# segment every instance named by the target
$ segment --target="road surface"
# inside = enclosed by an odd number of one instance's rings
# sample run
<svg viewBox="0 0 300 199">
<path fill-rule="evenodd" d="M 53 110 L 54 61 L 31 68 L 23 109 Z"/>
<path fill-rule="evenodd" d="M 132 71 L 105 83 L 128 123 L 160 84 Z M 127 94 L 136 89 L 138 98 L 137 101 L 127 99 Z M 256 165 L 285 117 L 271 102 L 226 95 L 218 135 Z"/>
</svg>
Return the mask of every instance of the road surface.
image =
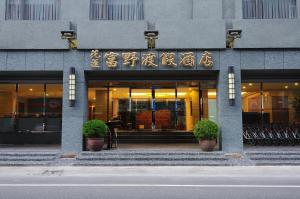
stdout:
<svg viewBox="0 0 300 199">
<path fill-rule="evenodd" d="M 74 167 L 28 168 L 0 168 L 0 199 L 86 199 L 84 198 L 111 199 L 117 198 L 124 199 L 201 199 L 215 199 L 219 198 L 226 199 L 240 199 L 244 198 L 255 199 L 261 198 L 268 199 L 300 199 L 300 167 L 202 167 L 120 167 L 116 168 L 98 167 Z"/>
</svg>

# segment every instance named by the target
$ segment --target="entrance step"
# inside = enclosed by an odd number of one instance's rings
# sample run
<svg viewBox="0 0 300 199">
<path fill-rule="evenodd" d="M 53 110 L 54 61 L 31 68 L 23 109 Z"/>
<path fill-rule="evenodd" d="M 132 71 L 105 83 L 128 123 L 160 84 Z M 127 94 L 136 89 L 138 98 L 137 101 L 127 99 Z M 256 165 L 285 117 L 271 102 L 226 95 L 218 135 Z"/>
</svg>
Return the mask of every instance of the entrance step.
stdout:
<svg viewBox="0 0 300 199">
<path fill-rule="evenodd" d="M 83 152 L 78 155 L 74 164 L 74 165 L 79 166 L 148 166 L 146 165 L 153 166 L 191 166 L 195 165 L 208 166 L 227 166 L 231 165 L 229 159 L 221 152 L 212 152 L 208 153 L 202 152 L 183 152 L 149 151 L 130 151 L 123 150 L 121 151 L 112 151 L 90 152 Z"/>
<path fill-rule="evenodd" d="M 56 152 L 29 152 L 25 151 L 27 152 L 0 152 L 0 166 L 46 166 L 51 165 L 59 158 L 59 154 Z"/>
<path fill-rule="evenodd" d="M 255 164 L 253 165 L 262 165 L 260 166 L 267 165 L 300 165 L 300 151 L 265 151 L 257 152 L 259 151 L 254 151 L 252 152 L 245 152 L 246 156 Z"/>
<path fill-rule="evenodd" d="M 174 131 L 137 131 L 139 132 L 121 131 L 123 132 L 118 132 L 118 143 L 196 143 L 197 141 L 194 136 L 192 132 Z"/>
</svg>

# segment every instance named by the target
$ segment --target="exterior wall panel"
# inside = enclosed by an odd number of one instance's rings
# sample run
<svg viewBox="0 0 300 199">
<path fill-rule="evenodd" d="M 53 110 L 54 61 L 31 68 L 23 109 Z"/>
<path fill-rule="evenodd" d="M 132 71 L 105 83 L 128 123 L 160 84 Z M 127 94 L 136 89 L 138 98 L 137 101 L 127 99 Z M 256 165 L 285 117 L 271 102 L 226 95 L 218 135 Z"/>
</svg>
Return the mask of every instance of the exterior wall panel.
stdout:
<svg viewBox="0 0 300 199">
<path fill-rule="evenodd" d="M 33 70 L 44 71 L 45 69 L 45 56 L 44 51 L 30 51 L 26 52 L 26 70 Z"/>
<path fill-rule="evenodd" d="M 5 51 L 0 51 L 0 69 L 1 71 L 5 69 L 6 67 L 7 56 L 7 52 Z"/>
<path fill-rule="evenodd" d="M 69 47 L 67 40 L 62 40 L 60 35 L 60 31 L 65 30 L 69 30 L 69 22 L 53 22 L 21 21 L 2 21 L 0 24 L 0 49 L 31 49 L 35 50 L 40 49 L 68 49 Z"/>
<path fill-rule="evenodd" d="M 62 71 L 63 69 L 64 57 L 64 53 L 61 51 L 45 51 L 45 70 L 55 70 Z"/>
<path fill-rule="evenodd" d="M 89 20 L 89 14 L 90 4 L 90 0 L 62 0 L 61 3 L 61 20 L 68 21 L 76 22 L 80 21 L 84 21 Z"/>
<path fill-rule="evenodd" d="M 284 69 L 283 65 L 284 61 L 283 55 L 283 50 L 266 50 L 265 53 L 265 69 Z"/>
<path fill-rule="evenodd" d="M 193 19 L 222 19 L 222 0 L 208 0 L 210 1 L 204 0 L 193 0 Z M 229 7 L 228 7 L 229 9 L 231 8 Z"/>
<path fill-rule="evenodd" d="M 159 20 L 165 19 L 176 20 L 192 19 L 193 15 L 193 0 L 145 0 L 144 6 L 145 14 L 145 20 L 153 22 Z"/>
<path fill-rule="evenodd" d="M 143 49 L 147 48 L 147 44 L 144 37 L 144 31 L 147 30 L 147 25 L 145 21 L 92 21 L 88 22 L 82 22 L 78 23 L 78 39 L 79 43 L 78 45 L 78 49 L 92 49 L 96 48 L 107 49 Z"/>
<path fill-rule="evenodd" d="M 5 20 L 5 6 L 6 8 L 5 3 L 7 1 L 2 0 L 1 2 L 0 0 L 0 21 Z"/>
<path fill-rule="evenodd" d="M 248 50 L 245 50 L 241 51 L 241 69 L 264 69 L 265 59 L 264 55 L 265 57 L 264 51 Z"/>
<path fill-rule="evenodd" d="M 300 69 L 300 50 L 284 50 L 284 69 Z"/>
<path fill-rule="evenodd" d="M 222 20 L 192 20 L 170 21 L 156 21 L 156 28 L 159 32 L 159 37 L 157 41 L 157 48 L 160 49 L 217 49 L 221 49 L 226 47 L 225 36 L 225 22 Z"/>
<path fill-rule="evenodd" d="M 261 19 L 263 20 L 256 19 L 254 20 L 249 19 L 245 20 L 237 20 L 233 21 L 233 29 L 242 29 L 242 38 L 236 40 L 234 44 L 234 48 L 300 48 L 300 42 L 299 38 L 300 32 L 300 20 L 288 19 L 281 19 L 283 20 L 275 19 Z"/>
<path fill-rule="evenodd" d="M 10 71 L 21 71 L 26 70 L 26 53 L 21 51 L 8 51 L 7 58 L 7 62 L 6 67 L 4 67 L 5 70 Z"/>
</svg>

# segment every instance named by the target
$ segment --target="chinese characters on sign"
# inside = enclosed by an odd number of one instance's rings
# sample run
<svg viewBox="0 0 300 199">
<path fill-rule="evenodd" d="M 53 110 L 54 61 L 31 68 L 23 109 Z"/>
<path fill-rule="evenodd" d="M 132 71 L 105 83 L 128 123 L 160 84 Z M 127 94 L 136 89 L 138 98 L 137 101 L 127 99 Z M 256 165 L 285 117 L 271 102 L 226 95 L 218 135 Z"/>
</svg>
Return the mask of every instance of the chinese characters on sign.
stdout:
<svg viewBox="0 0 300 199">
<path fill-rule="evenodd" d="M 100 60 L 99 62 L 100 57 L 99 50 L 92 50 L 90 54 L 91 61 L 90 63 L 91 67 L 96 68 L 100 67 Z"/>
<path fill-rule="evenodd" d="M 213 65 L 213 61 L 211 55 L 212 54 L 206 51 L 204 51 L 204 53 L 201 58 L 200 63 L 200 65 L 202 65 L 207 68 L 211 68 Z"/>
<path fill-rule="evenodd" d="M 131 68 L 136 68 L 139 64 L 145 67 L 152 68 L 157 68 L 159 65 L 168 67 L 173 68 L 180 66 L 191 69 L 195 68 L 197 64 L 208 69 L 213 67 L 214 63 L 212 53 L 205 51 L 199 55 L 199 53 L 193 52 L 173 53 L 175 52 L 161 52 L 159 56 L 157 52 L 152 51 L 150 52 L 142 52 L 139 58 L 139 53 L 135 52 L 125 52 L 121 53 L 111 52 L 103 52 L 103 57 L 105 64 L 108 68 L 112 69 L 116 68 L 121 65 Z M 101 65 L 101 53 L 97 50 L 92 50 L 90 54 L 90 66 L 93 68 L 99 68 Z M 200 56 L 200 62 L 197 61 L 197 56 L 198 54 L 198 61 Z"/>
</svg>

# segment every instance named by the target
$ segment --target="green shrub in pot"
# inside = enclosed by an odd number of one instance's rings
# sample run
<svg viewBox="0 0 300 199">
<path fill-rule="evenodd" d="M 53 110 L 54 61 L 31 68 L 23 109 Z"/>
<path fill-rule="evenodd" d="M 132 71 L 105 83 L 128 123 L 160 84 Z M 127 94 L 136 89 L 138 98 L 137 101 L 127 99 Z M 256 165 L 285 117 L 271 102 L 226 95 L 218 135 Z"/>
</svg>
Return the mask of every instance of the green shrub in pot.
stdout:
<svg viewBox="0 0 300 199">
<path fill-rule="evenodd" d="M 108 130 L 108 128 L 104 121 L 100 120 L 89 120 L 91 121 L 86 121 L 83 126 L 83 134 L 87 139 L 87 143 L 86 145 L 88 150 L 93 151 L 101 151 L 104 145 L 104 138 L 107 134 Z"/>
<path fill-rule="evenodd" d="M 90 138 L 96 138 L 105 137 L 103 136 L 107 135 L 107 130 L 108 128 L 104 121 L 100 120 L 89 120 L 91 121 L 86 121 L 83 126 L 83 133 L 85 137 Z"/>
<path fill-rule="evenodd" d="M 198 121 L 195 126 L 193 132 L 197 140 L 199 140 L 200 146 L 202 150 L 207 151 L 212 151 L 214 148 L 216 144 L 216 141 L 218 137 L 219 132 L 219 128 L 217 124 L 214 122 L 210 120 L 200 120 L 202 121 Z"/>
</svg>

